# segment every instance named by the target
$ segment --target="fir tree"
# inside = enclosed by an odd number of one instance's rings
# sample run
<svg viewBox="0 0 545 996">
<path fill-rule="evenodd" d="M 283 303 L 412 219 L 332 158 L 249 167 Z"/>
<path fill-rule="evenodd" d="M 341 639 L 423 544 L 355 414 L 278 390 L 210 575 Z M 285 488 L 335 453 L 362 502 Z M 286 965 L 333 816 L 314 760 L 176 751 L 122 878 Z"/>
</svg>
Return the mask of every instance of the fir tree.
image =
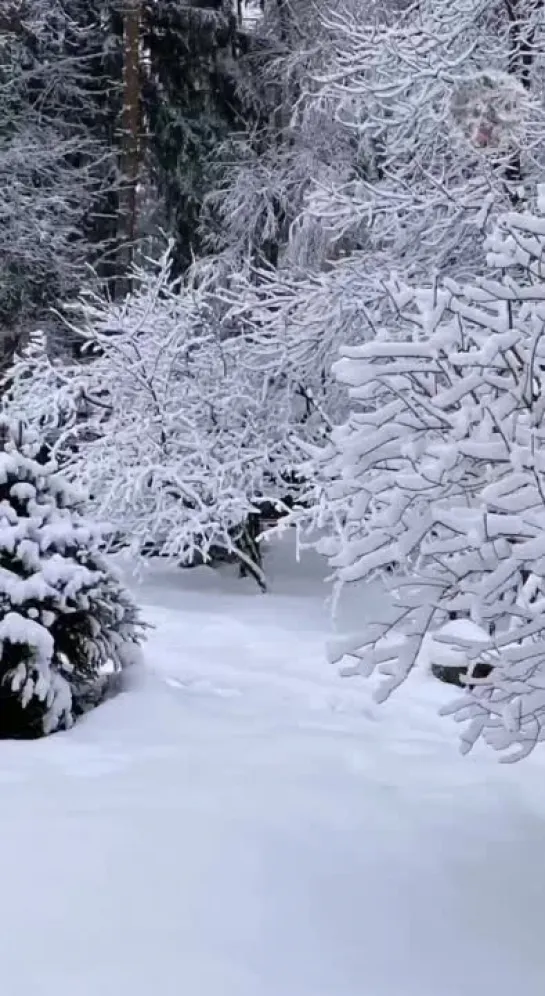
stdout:
<svg viewBox="0 0 545 996">
<path fill-rule="evenodd" d="M 149 131 L 148 167 L 159 197 L 164 224 L 175 240 L 173 256 L 174 274 L 181 274 L 203 248 L 200 221 L 203 203 L 213 181 L 212 161 L 217 158 L 218 145 L 235 129 L 241 129 L 240 104 L 236 78 L 238 57 L 236 21 L 230 2 L 178 4 L 173 0 L 146 1 L 143 5 L 143 26 L 144 44 L 149 57 L 143 88 L 144 113 Z"/>
<path fill-rule="evenodd" d="M 104 677 L 106 671 L 120 672 L 130 661 L 144 633 L 136 608 L 100 550 L 104 531 L 86 521 L 80 500 L 60 476 L 54 463 L 48 461 L 46 448 L 25 426 L 2 419 L 0 434 L 0 736 L 37 737 L 70 726 L 77 714 L 106 693 L 110 680 Z"/>
</svg>

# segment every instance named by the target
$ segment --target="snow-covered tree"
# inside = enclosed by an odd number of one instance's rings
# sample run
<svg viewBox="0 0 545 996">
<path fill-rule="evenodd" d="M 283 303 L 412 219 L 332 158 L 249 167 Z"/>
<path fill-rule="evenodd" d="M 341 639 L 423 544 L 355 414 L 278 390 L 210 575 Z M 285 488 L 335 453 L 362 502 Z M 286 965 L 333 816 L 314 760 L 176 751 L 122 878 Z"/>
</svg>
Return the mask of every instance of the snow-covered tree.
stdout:
<svg viewBox="0 0 545 996">
<path fill-rule="evenodd" d="M 305 438 L 316 440 L 344 410 L 346 392 L 331 381 L 331 365 L 341 341 L 350 341 L 349 325 L 360 328 L 356 315 L 361 303 L 346 289 L 354 277 L 353 269 L 339 270 L 338 261 L 366 241 L 365 225 L 360 221 L 338 239 L 328 215 L 306 210 L 313 190 L 355 182 L 367 175 L 367 157 L 355 127 L 350 130 L 338 114 L 338 94 L 322 96 L 319 91 L 318 73 L 325 72 L 332 56 L 333 36 L 326 19 L 338 6 L 330 0 L 293 0 L 265 5 L 263 16 L 248 35 L 247 49 L 238 64 L 238 84 L 250 109 L 246 129 L 230 135 L 229 140 L 214 151 L 216 183 L 205 200 L 201 223 L 204 243 L 213 254 L 197 261 L 192 271 L 196 282 L 217 297 L 221 308 L 228 307 L 232 322 L 243 329 L 274 371 L 280 367 L 298 404 L 294 408 L 294 425 L 304 421 Z M 377 13 L 373 1 L 355 0 L 351 3 L 370 17 Z M 354 125 L 361 119 L 361 112 L 352 104 L 351 112 Z"/>
<path fill-rule="evenodd" d="M 289 368 L 301 390 L 331 420 L 339 420 L 347 398 L 343 389 L 331 383 L 330 364 L 341 343 L 357 342 L 363 322 L 382 308 L 384 282 L 394 270 L 407 279 L 420 281 L 434 271 L 468 279 L 481 266 L 481 232 L 492 216 L 526 195 L 520 185 L 540 170 L 545 153 L 542 102 L 542 68 L 538 44 L 541 3 L 484 5 L 478 0 L 408 2 L 349 0 L 343 4 L 295 2 L 269 6 L 255 35 L 271 43 L 256 60 L 263 83 L 259 106 L 260 126 L 217 152 L 218 180 L 207 201 L 218 227 L 211 226 L 209 243 L 217 255 L 196 265 L 199 278 L 214 281 L 246 327 L 270 345 L 280 342 Z"/>
<path fill-rule="evenodd" d="M 515 3 L 456 0 L 448 5 L 438 0 L 420 0 L 399 11 L 371 17 L 364 7 L 335 11 L 327 18 L 331 37 L 329 66 L 321 75 L 320 100 L 329 101 L 337 94 L 338 116 L 365 148 L 370 173 L 358 182 L 333 184 L 327 189 L 318 187 L 306 210 L 327 217 L 338 239 L 366 221 L 371 274 L 373 249 L 389 248 L 400 263 L 426 274 L 430 264 L 470 273 L 479 252 L 479 239 L 472 222 L 484 207 L 509 207 L 510 200 L 521 195 L 520 186 L 540 173 L 545 152 L 543 140 L 542 79 L 543 68 L 538 41 L 542 15 L 541 0 Z"/>
<path fill-rule="evenodd" d="M 42 425 L 69 474 L 91 494 L 97 514 L 110 520 L 137 550 L 150 550 L 183 563 L 210 559 L 219 548 L 240 561 L 263 583 L 259 554 L 248 533 L 248 523 L 264 503 L 276 504 L 289 495 L 295 448 L 290 437 L 294 406 L 303 407 L 282 371 L 282 355 L 267 354 L 260 343 L 215 308 L 215 302 L 203 291 L 170 280 L 170 257 L 166 254 L 154 275 L 144 271 L 135 276 L 135 290 L 123 304 L 111 305 L 94 297 L 83 308 L 81 337 L 83 360 L 69 364 L 50 357 L 40 344 L 31 348 L 12 373 L 10 410 Z"/>
<path fill-rule="evenodd" d="M 112 97 L 103 37 L 104 11 L 90 0 L 26 0 L 1 6 L 0 25 L 0 320 L 5 335 L 7 329 L 18 335 L 20 325 L 44 316 L 50 307 L 69 297 L 80 286 L 84 272 L 89 280 L 88 263 L 98 261 L 107 246 L 108 193 L 114 184 L 115 156 L 107 132 L 108 102 Z"/>
<path fill-rule="evenodd" d="M 269 370 L 281 370 L 293 397 L 300 401 L 292 407 L 293 426 L 310 444 L 324 438 L 333 422 L 342 420 L 348 410 L 346 389 L 331 376 L 331 367 L 338 354 L 340 342 L 359 341 L 362 321 L 361 301 L 352 301 L 346 292 L 347 272 L 344 268 L 325 273 L 283 270 L 260 270 L 253 283 L 244 270 L 240 273 L 223 272 L 224 286 L 221 290 L 214 286 L 212 293 L 227 309 L 228 320 L 234 325 L 244 328 L 261 363 Z M 324 324 L 324 316 L 329 316 L 334 326 L 333 331 Z"/>
<path fill-rule="evenodd" d="M 157 218 L 173 238 L 173 262 L 175 275 L 183 273 L 202 249 L 203 234 L 200 223 L 203 201 L 216 181 L 217 175 L 214 164 L 218 158 L 218 147 L 233 130 L 240 130 L 244 119 L 243 106 L 237 85 L 241 49 L 234 4 L 229 0 L 192 0 L 184 4 L 173 0 L 142 0 L 143 46 L 147 54 L 143 68 L 145 75 L 142 92 L 144 115 L 149 129 L 146 158 L 150 181 L 157 191 Z M 249 117 L 252 111 L 245 105 Z"/>
<path fill-rule="evenodd" d="M 135 605 L 102 553 L 104 531 L 90 523 L 83 513 L 81 500 L 48 459 L 40 438 L 22 424 L 1 418 L 0 435 L 0 736 L 37 737 L 69 726 L 87 701 L 99 698 L 105 687 L 104 671 L 117 672 L 131 661 L 144 632 Z"/>
<path fill-rule="evenodd" d="M 336 6 L 331 0 L 285 0 L 264 5 L 263 16 L 247 35 L 236 67 L 235 82 L 242 111 L 226 141 L 213 151 L 212 188 L 205 199 L 202 221 L 203 244 L 214 253 L 221 252 L 236 270 L 249 259 L 255 264 L 318 269 L 331 252 L 327 227 L 315 216 L 303 211 L 307 194 L 313 185 L 327 186 L 335 181 L 345 184 L 361 175 L 364 165 L 357 136 L 336 119 L 336 99 L 312 100 L 317 88 L 316 75 L 328 65 L 331 43 L 325 23 L 326 14 Z"/>
<path fill-rule="evenodd" d="M 432 259 L 436 267 L 452 267 L 454 261 L 468 273 L 479 254 L 478 220 L 495 207 L 508 206 L 525 178 L 531 178 L 543 163 L 542 69 L 538 42 L 542 0 L 483 3 L 479 0 L 404 2 L 397 0 L 348 0 L 344 2 L 292 0 L 266 6 L 262 22 L 255 29 L 250 65 L 255 67 L 254 99 L 257 107 L 246 134 L 236 135 L 214 155 L 219 174 L 206 203 L 213 209 L 209 240 L 213 249 L 289 267 L 320 270 L 348 252 L 360 250 L 366 273 L 366 297 L 374 279 L 383 277 L 385 253 L 402 265 L 426 274 Z"/>
<path fill-rule="evenodd" d="M 498 750 L 518 744 L 514 757 L 525 756 L 545 735 L 545 401 L 545 196 L 541 193 L 538 212 L 507 213 L 487 241 L 489 275 L 467 286 L 449 279 L 416 289 L 393 278 L 385 289 L 391 311 L 381 310 L 368 342 L 346 348 L 334 372 L 349 388 L 354 410 L 345 425 L 334 430 L 328 447 L 313 456 L 319 479 L 318 522 L 329 534 L 321 542 L 339 584 L 378 577 L 394 590 L 399 610 L 394 620 L 383 626 L 371 626 L 358 638 L 339 642 L 333 655 L 353 657 L 348 673 L 382 674 L 378 695 L 382 700 L 402 683 L 419 660 L 467 665 L 466 692 L 450 711 L 468 724 L 462 743 L 468 750 L 481 735 Z"/>
</svg>

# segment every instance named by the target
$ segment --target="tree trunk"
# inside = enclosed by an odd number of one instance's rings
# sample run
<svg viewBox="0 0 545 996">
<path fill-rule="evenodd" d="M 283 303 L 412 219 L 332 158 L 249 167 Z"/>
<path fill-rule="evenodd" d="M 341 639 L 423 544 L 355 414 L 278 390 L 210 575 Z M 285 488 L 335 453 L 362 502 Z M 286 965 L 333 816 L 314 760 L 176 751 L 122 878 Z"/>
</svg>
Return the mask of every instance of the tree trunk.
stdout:
<svg viewBox="0 0 545 996">
<path fill-rule="evenodd" d="M 140 160 L 140 44 L 141 22 L 141 0 L 126 0 L 123 15 L 123 101 L 120 163 L 122 178 L 122 184 L 119 201 L 119 212 L 118 235 L 120 247 L 120 266 L 119 297 L 130 290 L 130 270 L 132 265 L 137 229 L 137 189 Z"/>
</svg>

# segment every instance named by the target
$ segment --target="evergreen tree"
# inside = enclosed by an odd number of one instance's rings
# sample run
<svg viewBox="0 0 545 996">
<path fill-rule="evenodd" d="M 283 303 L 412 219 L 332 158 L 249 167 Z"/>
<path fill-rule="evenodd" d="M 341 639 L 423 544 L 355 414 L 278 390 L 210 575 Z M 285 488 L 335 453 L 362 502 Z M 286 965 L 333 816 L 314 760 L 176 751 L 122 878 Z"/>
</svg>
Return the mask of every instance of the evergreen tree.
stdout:
<svg viewBox="0 0 545 996">
<path fill-rule="evenodd" d="M 175 241 L 173 249 L 174 275 L 182 273 L 202 250 L 200 223 L 203 202 L 215 178 L 213 165 L 220 144 L 233 130 L 242 128 L 241 103 L 238 88 L 239 35 L 232 6 L 229 2 L 195 2 L 181 5 L 174 0 L 143 0 L 143 25 L 144 47 L 149 56 L 143 87 L 144 113 L 149 133 L 147 164 L 160 201 L 159 216 Z"/>
<path fill-rule="evenodd" d="M 101 552 L 103 532 L 84 518 L 80 500 L 58 473 L 38 438 L 21 423 L 11 424 L 3 418 L 0 431 L 0 736 L 36 737 L 70 726 L 78 712 L 105 693 L 109 679 L 104 677 L 105 668 L 118 672 L 129 663 L 144 631 L 133 603 Z"/>
<path fill-rule="evenodd" d="M 98 276 L 112 286 L 119 269 L 119 200 L 122 183 L 119 152 L 122 117 L 123 22 L 122 7 L 117 0 L 64 0 L 65 22 L 62 35 L 62 52 L 80 71 L 78 82 L 79 105 L 71 111 L 77 115 L 78 126 L 101 155 L 95 166 L 98 181 L 87 211 L 82 220 L 81 234 L 85 242 L 85 259 L 92 264 Z M 77 168 L 81 162 L 79 157 L 71 163 Z"/>
</svg>

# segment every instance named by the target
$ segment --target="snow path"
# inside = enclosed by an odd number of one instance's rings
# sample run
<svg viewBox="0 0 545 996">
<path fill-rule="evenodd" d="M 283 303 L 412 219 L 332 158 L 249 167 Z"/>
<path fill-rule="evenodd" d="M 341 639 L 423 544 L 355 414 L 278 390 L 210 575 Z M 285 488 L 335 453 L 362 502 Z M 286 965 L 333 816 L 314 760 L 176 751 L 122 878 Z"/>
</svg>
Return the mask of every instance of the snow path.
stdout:
<svg viewBox="0 0 545 996">
<path fill-rule="evenodd" d="M 211 572 L 154 572 L 142 585 L 141 596 L 157 628 L 150 641 L 147 673 L 131 691 L 101 708 L 72 731 L 39 744 L 0 744 L 0 957 L 3 996 L 477 996 L 542 996 L 545 969 L 540 915 L 545 894 L 543 755 L 508 769 L 486 754 L 460 759 L 455 746 L 456 731 L 434 714 L 444 690 L 431 681 L 418 682 L 385 708 L 373 707 L 365 683 L 339 680 L 324 662 L 323 646 L 330 622 L 312 563 L 293 574 L 281 549 L 272 556 L 273 592 L 268 596 Z M 379 611 L 371 593 L 364 599 L 366 615 Z"/>
</svg>

